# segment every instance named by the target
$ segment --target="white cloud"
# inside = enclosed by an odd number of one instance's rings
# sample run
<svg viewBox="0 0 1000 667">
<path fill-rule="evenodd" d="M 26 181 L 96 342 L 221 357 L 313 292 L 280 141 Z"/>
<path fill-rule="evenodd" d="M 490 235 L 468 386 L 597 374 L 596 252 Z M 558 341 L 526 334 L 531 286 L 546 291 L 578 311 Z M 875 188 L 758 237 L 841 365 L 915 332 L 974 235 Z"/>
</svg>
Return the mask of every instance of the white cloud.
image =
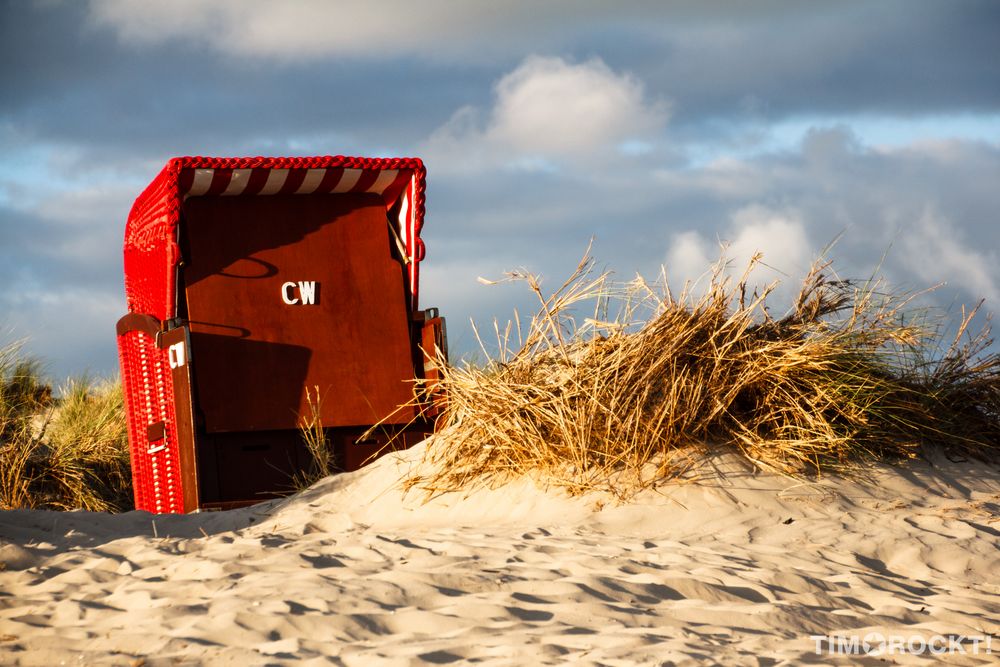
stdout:
<svg viewBox="0 0 1000 667">
<path fill-rule="evenodd" d="M 668 250 L 666 260 L 666 267 L 669 273 L 671 286 L 678 288 L 686 281 L 694 282 L 711 270 L 712 265 L 719 257 L 719 247 L 711 242 L 698 232 L 694 231 L 684 231 L 675 236 Z"/>
<path fill-rule="evenodd" d="M 976 299 L 987 298 L 987 308 L 993 310 L 1000 301 L 1000 258 L 994 250 L 980 250 L 966 245 L 962 232 L 957 225 L 928 208 L 915 225 L 901 232 L 901 260 L 907 269 L 928 284 L 946 283 L 965 292 Z"/>
<path fill-rule="evenodd" d="M 422 56 L 477 58 L 485 61 L 498 53 L 517 52 L 535 36 L 552 35 L 552 31 L 588 21 L 596 13 L 608 11 L 597 2 L 551 3 L 508 2 L 498 3 L 452 2 L 448 0 L 353 2 L 330 0 L 171 0 L 167 2 L 149 2 L 145 0 L 91 0 L 91 19 L 98 25 L 112 27 L 123 41 L 134 44 L 155 44 L 173 40 L 193 42 L 230 55 L 302 60 L 333 56 L 380 58 L 417 54 Z"/>
<path fill-rule="evenodd" d="M 807 269 L 813 258 L 811 248 L 802 219 L 795 212 L 777 211 L 756 204 L 738 210 L 732 217 L 731 229 L 734 235 L 728 247 L 727 256 L 733 260 L 737 270 L 741 270 L 757 252 L 763 253 L 763 263 L 781 273 L 793 275 Z"/>
<path fill-rule="evenodd" d="M 758 205 L 750 205 L 736 211 L 730 216 L 729 227 L 721 238 L 710 240 L 697 231 L 684 231 L 674 237 L 667 252 L 666 265 L 671 285 L 678 289 L 685 281 L 697 282 L 708 275 L 713 264 L 718 260 L 723 248 L 729 275 L 740 277 L 755 254 L 762 254 L 762 263 L 751 276 L 754 285 L 763 286 L 779 278 L 782 284 L 777 293 L 780 298 L 788 298 L 797 287 L 797 281 L 806 271 L 814 258 L 814 251 L 808 237 L 805 224 L 799 215 L 792 211 L 777 210 Z"/>
<path fill-rule="evenodd" d="M 551 171 L 564 161 L 614 160 L 620 156 L 637 154 L 636 146 L 648 147 L 667 123 L 668 111 L 665 102 L 647 99 L 642 82 L 627 73 L 617 74 L 598 58 L 574 65 L 561 58 L 530 56 L 517 68 L 500 79 L 494 87 L 495 103 L 484 120 L 482 111 L 472 107 L 460 108 L 446 124 L 431 136 L 424 149 L 429 161 L 452 168 L 468 169 L 498 163 L 528 171 Z"/>
<path fill-rule="evenodd" d="M 496 86 L 497 100 L 488 134 L 492 141 L 507 145 L 521 152 L 571 156 L 617 145 L 647 135 L 660 129 L 666 121 L 665 108 L 660 104 L 646 102 L 642 84 L 628 74 L 618 75 L 598 58 L 573 66 L 560 58 L 529 57 L 514 71 L 502 78 Z"/>
</svg>

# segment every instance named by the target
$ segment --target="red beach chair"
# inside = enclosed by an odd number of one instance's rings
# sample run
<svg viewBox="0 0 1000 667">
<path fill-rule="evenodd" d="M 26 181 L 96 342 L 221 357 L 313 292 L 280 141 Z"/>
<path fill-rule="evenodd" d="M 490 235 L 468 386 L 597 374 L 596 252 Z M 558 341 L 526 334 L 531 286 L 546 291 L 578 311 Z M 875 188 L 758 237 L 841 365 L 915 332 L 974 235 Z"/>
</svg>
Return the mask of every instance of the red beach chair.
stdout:
<svg viewBox="0 0 1000 667">
<path fill-rule="evenodd" d="M 125 286 L 129 312 L 117 324 L 119 354 L 126 399 L 136 508 L 154 512 L 186 512 L 242 506 L 291 492 L 293 476 L 310 465 L 298 428 L 300 415 L 309 414 L 307 389 L 321 396 L 321 417 L 338 468 L 352 471 L 385 451 L 414 444 L 432 430 L 433 405 L 414 401 L 414 379 L 433 380 L 437 356 L 446 350 L 444 322 L 435 309 L 418 310 L 419 266 L 425 251 L 420 236 L 424 213 L 425 168 L 419 159 L 327 158 L 219 158 L 189 157 L 172 159 L 137 199 L 127 220 L 124 248 Z M 382 426 L 361 440 L 373 424 Z"/>
</svg>

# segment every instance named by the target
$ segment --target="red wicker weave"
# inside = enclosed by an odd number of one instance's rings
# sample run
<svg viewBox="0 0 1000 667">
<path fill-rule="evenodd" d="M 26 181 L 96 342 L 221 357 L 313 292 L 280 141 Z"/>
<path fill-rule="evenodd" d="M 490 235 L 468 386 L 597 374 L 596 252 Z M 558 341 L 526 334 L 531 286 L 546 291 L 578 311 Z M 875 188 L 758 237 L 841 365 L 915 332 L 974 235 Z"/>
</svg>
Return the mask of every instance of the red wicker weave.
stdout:
<svg viewBox="0 0 1000 667">
<path fill-rule="evenodd" d="M 423 223 L 426 175 L 422 162 L 416 158 L 368 158 L 337 156 L 315 157 L 256 157 L 234 158 L 187 157 L 172 158 L 137 199 L 127 220 L 124 244 L 125 288 L 129 312 L 151 316 L 165 329 L 168 321 L 177 316 L 177 266 L 180 259 L 177 238 L 181 204 L 187 196 L 266 196 L 270 194 L 342 192 L 381 193 L 388 207 L 403 200 L 399 229 L 409 257 L 409 286 L 412 310 L 417 308 L 419 264 L 425 254 L 420 234 Z M 184 512 L 177 440 L 173 384 L 166 350 L 159 347 L 156 333 L 133 329 L 119 334 L 118 347 L 127 408 L 136 509 L 158 512 Z M 151 448 L 146 429 L 162 421 L 166 433 L 161 446 Z"/>
</svg>

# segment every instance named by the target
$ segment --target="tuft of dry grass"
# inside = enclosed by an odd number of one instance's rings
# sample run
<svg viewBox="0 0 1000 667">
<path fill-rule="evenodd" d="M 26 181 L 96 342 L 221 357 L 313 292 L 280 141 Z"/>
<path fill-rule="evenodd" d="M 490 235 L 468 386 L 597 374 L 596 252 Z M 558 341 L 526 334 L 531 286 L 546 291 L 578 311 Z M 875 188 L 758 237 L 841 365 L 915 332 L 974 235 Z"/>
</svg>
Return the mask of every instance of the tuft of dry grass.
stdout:
<svg viewBox="0 0 1000 667">
<path fill-rule="evenodd" d="M 84 509 L 94 511 L 119 511 L 132 508 L 131 470 L 123 392 L 120 381 L 94 381 L 87 377 L 69 380 L 64 389 L 48 429 L 45 469 L 45 493 L 47 505 L 55 509 Z"/>
<path fill-rule="evenodd" d="M 38 473 L 34 464 L 40 443 L 36 435 L 38 415 L 47 408 L 51 393 L 44 390 L 40 372 L 40 364 L 37 360 L 26 358 L 21 354 L 21 345 L 17 343 L 0 348 L 0 509 L 34 506 L 32 489 Z"/>
<path fill-rule="evenodd" d="M 97 382 L 85 377 L 69 381 L 63 390 L 61 398 L 53 398 L 51 388 L 43 382 L 38 361 L 24 357 L 18 344 L 0 349 L 0 509 L 32 508 L 65 510 L 120 511 L 132 508 L 131 474 L 127 438 L 127 428 L 121 384 L 109 381 Z"/>
<path fill-rule="evenodd" d="M 962 455 L 995 458 L 1000 448 L 1000 357 L 987 353 L 989 329 L 972 336 L 968 330 L 974 311 L 963 318 L 954 342 L 939 353 L 937 328 L 927 312 L 910 307 L 914 295 L 889 293 L 879 279 L 858 283 L 836 279 L 827 261 L 818 261 L 804 280 L 791 309 L 781 318 L 773 318 L 766 303 L 778 283 L 748 294 L 747 278 L 761 257 L 755 257 L 740 280 L 731 279 L 720 260 L 702 295 L 688 289 L 674 296 L 664 278 L 654 287 L 640 277 L 625 285 L 612 283 L 609 273 L 597 273 L 588 252 L 573 275 L 555 292 L 545 295 L 536 277 L 525 272 L 509 274 L 508 279 L 525 282 L 539 299 L 539 309 L 523 334 L 518 316 L 503 329 L 494 321 L 498 352 L 486 365 L 442 368 L 441 386 L 447 398 L 436 442 L 427 450 L 434 472 L 407 482 L 430 490 L 454 490 L 529 474 L 574 490 L 603 489 L 626 495 L 685 470 L 706 449 L 737 451 L 758 466 L 795 476 L 873 459 L 915 457 L 926 444 L 938 444 Z"/>
<path fill-rule="evenodd" d="M 292 483 L 295 490 L 300 492 L 326 476 L 333 474 L 335 464 L 332 452 L 322 423 L 321 414 L 322 400 L 318 385 L 315 389 L 315 398 L 310 390 L 306 388 L 307 403 L 309 407 L 309 413 L 299 417 L 299 429 L 300 435 L 310 457 L 310 465 L 309 469 L 297 473 L 293 476 Z"/>
</svg>

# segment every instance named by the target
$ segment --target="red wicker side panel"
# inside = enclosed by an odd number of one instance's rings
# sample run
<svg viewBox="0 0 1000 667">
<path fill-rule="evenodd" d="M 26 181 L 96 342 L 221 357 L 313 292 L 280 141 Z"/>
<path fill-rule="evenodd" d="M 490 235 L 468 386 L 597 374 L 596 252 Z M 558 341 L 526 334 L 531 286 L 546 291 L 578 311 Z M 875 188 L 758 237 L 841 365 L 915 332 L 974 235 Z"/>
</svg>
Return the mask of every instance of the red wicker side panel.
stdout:
<svg viewBox="0 0 1000 667">
<path fill-rule="evenodd" d="M 147 313 L 162 321 L 174 316 L 174 272 L 178 256 L 175 237 L 175 232 L 179 203 L 177 196 L 176 161 L 171 161 L 150 184 L 135 202 L 127 221 L 124 248 L 125 286 L 129 312 Z"/>
<path fill-rule="evenodd" d="M 119 355 L 128 420 L 134 494 L 136 508 L 155 513 L 183 513 L 184 509 L 172 378 L 168 364 L 166 351 L 158 349 L 154 336 L 144 331 L 132 330 L 118 336 Z"/>
</svg>

